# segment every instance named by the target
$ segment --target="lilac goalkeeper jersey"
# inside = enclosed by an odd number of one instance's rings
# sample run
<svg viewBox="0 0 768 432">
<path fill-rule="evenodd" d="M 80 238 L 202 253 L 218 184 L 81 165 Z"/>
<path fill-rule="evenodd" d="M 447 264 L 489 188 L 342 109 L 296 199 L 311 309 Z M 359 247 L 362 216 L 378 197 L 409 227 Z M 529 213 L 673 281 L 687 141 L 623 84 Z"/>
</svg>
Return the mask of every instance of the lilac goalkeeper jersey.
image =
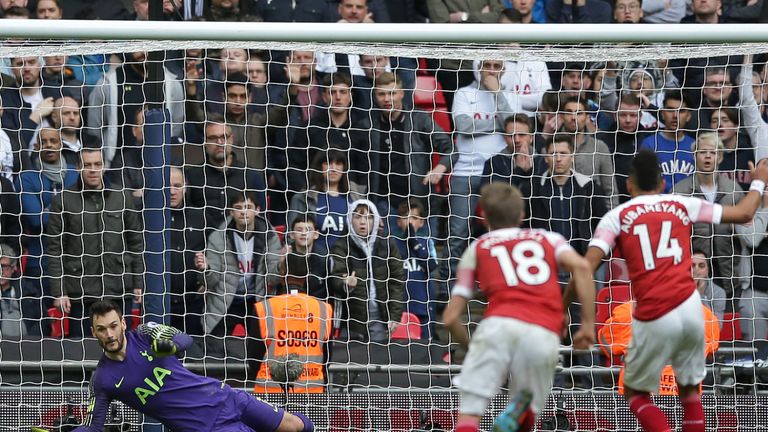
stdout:
<svg viewBox="0 0 768 432">
<path fill-rule="evenodd" d="M 211 431 L 230 394 L 233 390 L 218 380 L 198 375 L 187 370 L 175 355 L 160 357 L 153 353 L 151 348 L 153 325 L 142 325 L 137 329 L 126 333 L 126 358 L 122 361 L 114 361 L 103 355 L 91 380 L 91 400 L 88 409 L 89 414 L 84 426 L 77 428 L 75 432 L 102 432 L 111 400 L 118 400 L 138 411 L 156 419 L 175 432 L 196 431 Z M 172 336 L 181 353 L 191 344 L 192 340 L 188 335 L 180 332 Z"/>
</svg>

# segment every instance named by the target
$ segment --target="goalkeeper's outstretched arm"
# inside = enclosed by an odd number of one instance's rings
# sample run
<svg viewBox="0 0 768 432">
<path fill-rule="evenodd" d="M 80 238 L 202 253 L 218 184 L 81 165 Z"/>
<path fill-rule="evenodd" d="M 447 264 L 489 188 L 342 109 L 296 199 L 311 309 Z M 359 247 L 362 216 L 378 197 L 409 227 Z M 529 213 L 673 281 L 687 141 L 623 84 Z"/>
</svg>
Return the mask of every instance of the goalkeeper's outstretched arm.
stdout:
<svg viewBox="0 0 768 432">
<path fill-rule="evenodd" d="M 148 339 L 153 351 L 159 356 L 176 355 L 181 355 L 193 342 L 191 337 L 185 333 L 171 326 L 160 324 L 150 322 L 150 323 L 140 325 L 137 330 Z"/>
</svg>

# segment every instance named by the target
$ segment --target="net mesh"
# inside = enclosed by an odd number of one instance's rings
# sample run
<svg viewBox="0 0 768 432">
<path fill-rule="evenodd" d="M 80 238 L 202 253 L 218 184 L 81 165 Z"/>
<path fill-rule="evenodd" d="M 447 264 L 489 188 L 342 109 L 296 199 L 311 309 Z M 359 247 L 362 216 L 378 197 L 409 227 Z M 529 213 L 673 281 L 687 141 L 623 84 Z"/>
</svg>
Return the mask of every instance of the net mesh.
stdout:
<svg viewBox="0 0 768 432">
<path fill-rule="evenodd" d="M 0 47 L 0 56 L 65 55 L 107 54 L 119 52 L 130 52 L 140 46 L 143 51 L 236 48 L 252 50 L 303 50 L 334 53 L 363 54 L 375 53 L 379 55 L 427 58 L 456 58 L 472 60 L 498 59 L 520 61 L 586 61 L 655 60 L 661 58 L 697 58 L 723 56 L 738 54 L 760 54 L 768 51 L 768 43 L 627 43 L 531 44 L 509 43 L 505 44 L 475 43 L 396 43 L 318 42 L 262 41 L 148 40 L 70 41 L 30 39 L 26 40 L 13 40 Z"/>
<path fill-rule="evenodd" d="M 12 41 L 0 45 L 2 129 L 0 136 L 2 279 L 0 428 L 19 430 L 60 420 L 68 398 L 79 417 L 90 375 L 103 351 L 91 335 L 85 309 L 99 298 L 116 299 L 134 328 L 146 314 L 158 314 L 194 337 L 184 362 L 197 373 L 218 378 L 238 388 L 281 390 L 254 359 L 278 360 L 292 352 L 323 365 L 314 376 L 328 396 L 269 397 L 293 410 L 304 410 L 329 430 L 407 430 L 433 423 L 452 429 L 458 404 L 454 388 L 465 352 L 450 340 L 440 318 L 455 280 L 456 265 L 470 240 L 486 232 L 477 205 L 480 185 L 489 182 L 515 183 L 528 195 L 527 224 L 560 232 L 582 253 L 599 217 L 628 198 L 626 179 L 631 158 L 641 146 L 657 148 L 669 190 L 726 204 L 738 201 L 751 182 L 748 164 L 765 156 L 765 44 L 563 44 L 545 45 L 317 43 L 178 41 Z M 747 430 L 760 424 L 760 397 L 733 397 L 763 390 L 762 362 L 768 331 L 768 301 L 765 296 L 765 214 L 748 226 L 696 225 L 693 248 L 704 253 L 706 269 L 693 269 L 707 305 L 719 319 L 707 327 L 720 344 L 709 353 L 704 388 L 708 408 L 721 424 Z M 564 344 L 542 427 L 550 428 L 557 414 L 610 431 L 637 427 L 616 390 L 621 353 L 618 333 L 629 321 L 602 325 L 628 296 L 626 268 L 615 258 L 597 272 L 600 342 L 592 353 L 574 353 Z M 276 305 L 255 306 L 292 290 L 305 290 L 330 305 L 301 315 L 301 326 Z M 557 133 L 575 140 L 572 160 L 556 161 L 548 141 Z M 565 189 L 541 190 L 552 171 L 568 176 L 572 167 L 574 179 Z M 486 307 L 485 299 L 470 301 L 465 318 L 473 332 Z M 136 426 L 146 420 L 117 404 L 114 417 Z M 723 144 L 713 163 L 698 150 Z M 353 215 L 362 202 L 373 219 Z M 163 80 L 155 80 L 151 65 L 162 65 Z M 715 189 L 705 182 L 715 170 Z M 94 198 L 89 189 L 108 189 Z M 504 405 L 496 400 L 493 415 Z"/>
</svg>

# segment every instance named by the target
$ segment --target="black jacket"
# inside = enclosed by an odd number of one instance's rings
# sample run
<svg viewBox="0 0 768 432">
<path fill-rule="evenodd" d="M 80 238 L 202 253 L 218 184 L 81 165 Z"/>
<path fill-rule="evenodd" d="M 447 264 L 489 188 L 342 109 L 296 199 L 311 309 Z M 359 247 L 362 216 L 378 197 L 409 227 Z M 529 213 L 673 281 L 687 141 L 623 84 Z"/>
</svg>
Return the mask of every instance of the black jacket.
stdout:
<svg viewBox="0 0 768 432">
<path fill-rule="evenodd" d="M 173 295 L 171 303 L 183 301 L 182 295 L 186 293 L 195 292 L 198 286 L 198 272 L 195 265 L 195 253 L 205 251 L 205 242 L 207 235 L 203 209 L 184 207 L 180 209 L 170 209 L 170 227 L 171 255 L 170 263 L 171 281 L 170 290 Z"/>
<path fill-rule="evenodd" d="M 55 197 L 51 203 L 46 233 L 49 237 L 48 248 L 49 259 L 47 273 L 50 278 L 50 291 L 55 298 L 64 295 L 76 298 L 84 294 L 89 296 L 100 297 L 105 295 L 120 296 L 144 285 L 144 268 L 143 255 L 144 249 L 143 226 L 141 216 L 134 206 L 130 192 L 106 189 L 95 191 L 82 191 L 82 183 L 78 182 L 74 187 L 65 190 Z"/>
<path fill-rule="evenodd" d="M 526 227 L 544 229 L 557 232 L 553 227 L 552 218 L 552 208 L 556 200 L 564 200 L 566 205 L 570 204 L 570 236 L 561 232 L 575 249 L 581 254 L 585 253 L 594 230 L 600 219 L 607 211 L 605 199 L 596 199 L 592 197 L 604 195 L 599 187 L 586 176 L 574 172 L 563 190 L 571 190 L 570 196 L 562 195 L 560 187 L 554 184 L 553 178 L 547 175 L 528 183 L 524 184 L 521 192 L 526 199 L 526 219 L 524 223 Z"/>
<path fill-rule="evenodd" d="M 0 175 L 0 242 L 11 246 L 17 251 L 21 251 L 21 209 L 20 194 L 14 191 L 13 184 L 6 178 Z"/>
<path fill-rule="evenodd" d="M 258 204 L 263 212 L 267 210 L 266 185 L 263 171 L 247 168 L 240 161 L 235 158 L 230 166 L 224 169 L 219 168 L 206 162 L 203 166 L 193 166 L 188 168 L 185 176 L 188 180 L 187 188 L 189 192 L 188 206 L 205 209 L 205 227 L 210 228 L 217 228 L 225 221 L 226 213 L 227 195 L 235 191 L 246 191 L 254 193 Z"/>
<path fill-rule="evenodd" d="M 432 119 L 429 115 L 423 112 L 403 112 L 404 118 L 403 131 L 409 136 L 404 141 L 404 151 L 407 165 L 405 172 L 410 172 L 410 191 L 403 191 L 403 195 L 407 195 L 423 199 L 430 194 L 430 187 L 421 183 L 425 175 L 433 168 L 432 161 L 433 152 L 439 155 L 438 163 L 446 166 L 450 172 L 453 166 L 457 162 L 459 155 L 454 149 L 454 145 L 450 135 L 444 132 Z M 384 140 L 387 139 L 382 132 L 382 122 L 381 115 L 374 111 L 371 118 L 370 145 L 370 151 L 366 152 L 367 167 L 361 167 L 362 172 L 380 171 L 381 158 L 386 152 Z M 360 183 L 367 186 L 369 193 L 379 191 L 378 176 L 371 176 L 372 180 L 369 184 L 364 181 Z"/>
</svg>

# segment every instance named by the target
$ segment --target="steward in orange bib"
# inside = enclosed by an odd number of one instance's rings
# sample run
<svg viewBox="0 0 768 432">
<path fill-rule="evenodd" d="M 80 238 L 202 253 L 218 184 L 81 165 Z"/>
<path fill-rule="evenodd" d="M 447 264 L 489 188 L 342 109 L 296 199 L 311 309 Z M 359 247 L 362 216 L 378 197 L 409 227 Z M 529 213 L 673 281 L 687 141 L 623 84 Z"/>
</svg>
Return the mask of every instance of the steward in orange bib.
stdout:
<svg viewBox="0 0 768 432">
<path fill-rule="evenodd" d="M 300 376 L 293 384 L 291 391 L 298 393 L 325 393 L 325 380 L 326 342 L 329 340 L 333 315 L 331 306 L 327 303 L 297 290 L 293 290 L 288 294 L 276 296 L 255 304 L 256 318 L 251 320 L 249 324 L 247 355 L 250 360 L 251 373 L 256 370 L 256 382 L 254 393 L 270 393 L 283 391 L 279 383 L 272 379 L 269 366 L 270 362 L 291 355 L 304 363 L 303 370 Z"/>
<path fill-rule="evenodd" d="M 598 339 L 602 352 L 609 357 L 621 357 L 625 355 L 631 339 L 632 309 L 634 305 L 634 300 L 617 306 L 613 311 L 611 316 L 598 333 Z M 704 354 L 708 357 L 716 352 L 719 346 L 720 328 L 718 319 L 708 307 L 702 304 L 702 311 L 704 315 L 706 345 Z M 678 390 L 673 370 L 671 365 L 665 365 L 660 380 L 659 395 L 678 395 Z M 619 377 L 618 386 L 618 394 L 624 394 L 623 378 L 624 374 L 624 367 L 622 366 Z"/>
</svg>

